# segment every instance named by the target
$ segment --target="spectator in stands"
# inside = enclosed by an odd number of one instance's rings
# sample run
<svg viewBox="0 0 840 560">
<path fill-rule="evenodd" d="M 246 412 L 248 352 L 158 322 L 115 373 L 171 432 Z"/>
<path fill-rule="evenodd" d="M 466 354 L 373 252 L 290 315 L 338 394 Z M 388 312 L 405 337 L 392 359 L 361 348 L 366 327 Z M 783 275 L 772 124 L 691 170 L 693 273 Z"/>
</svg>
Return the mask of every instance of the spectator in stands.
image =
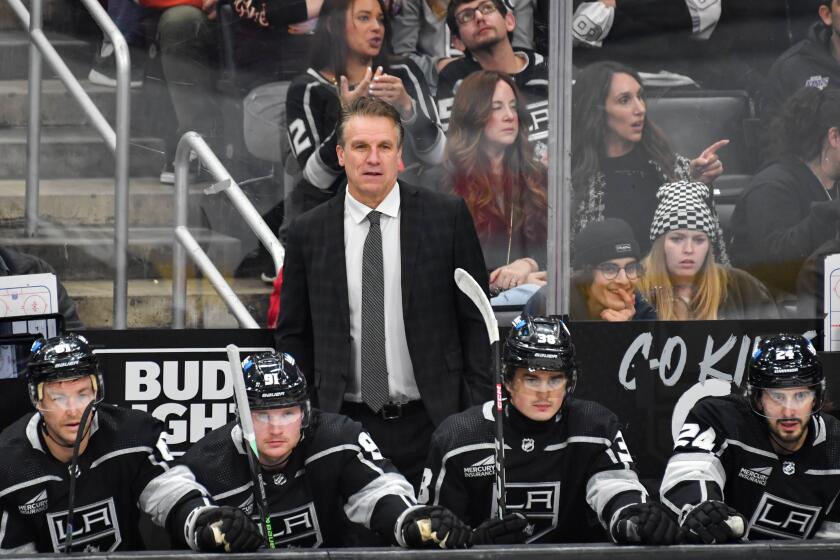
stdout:
<svg viewBox="0 0 840 560">
<path fill-rule="evenodd" d="M 618 217 L 629 223 L 637 239 L 642 239 L 641 254 L 646 254 L 650 246 L 647 235 L 657 205 L 656 192 L 662 184 L 672 181 L 697 181 L 709 184 L 723 173 L 723 165 L 716 152 L 729 142 L 725 139 L 714 143 L 692 161 L 673 152 L 666 137 L 647 115 L 643 89 L 639 75 L 629 67 L 610 61 L 594 64 L 581 71 L 573 87 L 572 140 L 573 232 L 579 231 L 589 223 L 609 217 Z M 717 215 L 712 207 L 716 259 L 725 264 L 729 262 Z"/>
<path fill-rule="evenodd" d="M 288 91 L 286 112 L 292 151 L 302 171 L 302 178 L 286 203 L 286 224 L 294 216 L 332 197 L 346 181 L 346 175 L 337 158 L 335 128 L 341 108 L 360 96 L 367 95 L 385 100 L 399 111 L 406 134 L 401 179 L 423 184 L 432 181 L 428 174 L 443 161 L 445 140 L 430 93 L 420 70 L 410 59 L 389 56 L 386 47 L 389 31 L 382 0 L 325 0 L 316 29 L 310 67 L 293 81 Z"/>
<path fill-rule="evenodd" d="M 547 163 L 548 113 L 548 75 L 543 56 L 529 49 L 514 49 L 511 37 L 517 25 L 517 20 L 504 0 L 451 0 L 447 9 L 447 24 L 452 34 L 458 37 L 466 49 L 465 56 L 447 65 L 439 75 L 437 95 L 438 108 L 441 120 L 446 128 L 450 118 L 455 95 L 462 81 L 472 72 L 483 69 L 505 73 L 511 76 L 524 97 L 528 119 L 521 124 L 529 131 L 529 140 L 534 143 L 537 158 Z"/>
<path fill-rule="evenodd" d="M 33 255 L 22 253 L 6 247 L 0 247 L 0 276 L 13 276 L 48 273 L 56 274 L 55 270 L 45 261 Z M 64 317 L 64 326 L 66 330 L 75 330 L 85 328 L 78 315 L 76 303 L 68 294 L 61 282 L 57 280 L 58 298 L 58 312 Z"/>
<path fill-rule="evenodd" d="M 220 156 L 224 156 L 222 138 L 231 141 L 241 132 L 224 129 L 222 116 L 223 104 L 217 84 L 221 76 L 222 43 L 216 0 L 161 0 L 170 6 L 160 15 L 157 32 L 163 70 L 177 118 L 178 138 L 186 131 L 194 130 L 202 134 Z M 233 58 L 236 80 L 230 87 L 236 91 L 224 92 L 241 98 L 251 89 L 261 84 L 278 80 L 288 80 L 303 70 L 304 53 L 308 51 L 312 35 L 289 32 L 288 25 L 306 21 L 319 13 L 323 0 L 290 0 L 286 2 L 274 2 L 267 0 L 232 0 L 234 20 L 232 26 Z M 160 179 L 164 182 L 173 181 L 171 160 L 175 154 L 167 154 L 167 161 Z"/>
<path fill-rule="evenodd" d="M 764 102 L 764 112 L 771 115 L 776 114 L 786 100 L 802 87 L 809 87 L 818 89 L 831 88 L 840 88 L 840 0 L 820 0 L 818 11 L 820 20 L 814 23 L 807 38 L 801 41 L 782 54 L 770 70 Z"/>
<path fill-rule="evenodd" d="M 134 88 L 142 85 L 144 65 L 143 48 L 145 38 L 143 32 L 143 20 L 147 13 L 146 5 L 155 4 L 155 0 L 136 1 L 132 0 L 107 0 L 107 12 L 129 47 L 131 60 L 130 77 L 130 87 Z M 88 75 L 88 80 L 92 83 L 108 87 L 116 87 L 116 59 L 114 53 L 114 46 L 106 34 L 95 55 L 93 65 Z"/>
<path fill-rule="evenodd" d="M 392 30 L 391 43 L 396 54 L 409 57 L 421 68 L 433 93 L 436 89 L 439 71 L 447 64 L 462 53 L 456 49 L 446 23 L 446 16 L 449 0 L 396 0 L 391 6 L 391 20 Z M 512 7 L 517 23 L 513 33 L 513 46 L 532 49 L 534 31 L 533 27 L 535 0 L 518 0 Z"/>
<path fill-rule="evenodd" d="M 660 320 L 697 320 L 778 318 L 778 311 L 766 287 L 747 272 L 715 263 L 712 243 L 720 233 L 715 216 L 709 204 L 710 198 L 709 187 L 702 183 L 681 181 L 664 185 L 657 193 L 659 201 L 650 229 L 650 238 L 653 243 L 650 253 L 643 261 L 645 274 L 640 283 L 642 292 L 656 308 Z"/>
<path fill-rule="evenodd" d="M 733 214 L 733 261 L 759 278 L 783 299 L 783 294 L 795 294 L 795 280 L 804 260 L 822 244 L 836 237 L 840 220 L 840 197 L 837 190 L 840 177 L 840 89 L 804 87 L 788 100 L 772 125 L 770 135 L 770 163 L 751 179 L 749 185 L 736 204 Z"/>
<path fill-rule="evenodd" d="M 604 320 L 609 321 L 654 320 L 658 317 L 655 310 L 644 298 L 636 286 L 644 272 L 639 259 L 639 247 L 629 225 L 621 219 L 608 218 L 602 221 L 593 223 L 584 228 L 575 239 L 572 264 L 574 269 L 571 280 L 569 315 L 572 320 Z M 529 315 L 546 314 L 546 288 L 541 288 L 527 303 L 523 313 Z"/>
<path fill-rule="evenodd" d="M 533 148 L 527 139 L 527 130 L 519 123 L 527 120 L 522 97 L 511 77 L 504 73 L 481 70 L 465 78 L 456 95 L 447 140 L 447 164 L 451 189 L 466 201 L 476 227 L 490 274 L 490 291 L 495 294 L 525 284 L 543 284 L 546 258 L 547 182 L 545 168 L 534 159 Z"/>
</svg>

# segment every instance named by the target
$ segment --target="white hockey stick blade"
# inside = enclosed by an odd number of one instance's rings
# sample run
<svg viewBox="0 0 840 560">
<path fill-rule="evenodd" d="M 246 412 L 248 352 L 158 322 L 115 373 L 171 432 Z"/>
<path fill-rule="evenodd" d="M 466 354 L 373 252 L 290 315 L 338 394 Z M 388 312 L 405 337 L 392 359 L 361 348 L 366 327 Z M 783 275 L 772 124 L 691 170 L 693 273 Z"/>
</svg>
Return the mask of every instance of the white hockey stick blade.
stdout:
<svg viewBox="0 0 840 560">
<path fill-rule="evenodd" d="M 240 425 L 245 439 L 249 444 L 254 445 L 256 440 L 248 402 L 242 367 L 240 359 L 239 349 L 236 345 L 230 344 L 226 346 L 232 379 L 233 380 L 234 396 Z"/>
<path fill-rule="evenodd" d="M 472 276 L 462 268 L 457 268 L 454 272 L 454 279 L 458 287 L 474 304 L 478 309 L 483 317 L 488 334 L 490 345 L 499 340 L 498 324 L 490 302 L 485 293 Z"/>
</svg>

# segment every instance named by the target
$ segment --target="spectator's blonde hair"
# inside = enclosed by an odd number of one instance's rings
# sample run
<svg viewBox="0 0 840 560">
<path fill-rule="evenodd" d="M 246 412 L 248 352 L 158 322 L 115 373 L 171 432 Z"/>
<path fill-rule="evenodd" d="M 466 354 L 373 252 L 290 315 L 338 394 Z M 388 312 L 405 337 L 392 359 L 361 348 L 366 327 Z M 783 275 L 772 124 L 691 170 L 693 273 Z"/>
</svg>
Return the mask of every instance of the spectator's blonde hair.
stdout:
<svg viewBox="0 0 840 560">
<path fill-rule="evenodd" d="M 667 232 L 655 239 L 649 254 L 641 261 L 646 273 L 640 278 L 639 287 L 642 293 L 655 308 L 659 320 L 717 320 L 719 307 L 726 297 L 726 270 L 715 262 L 711 242 L 703 264 L 693 280 L 695 292 L 688 304 L 676 297 L 670 272 L 667 268 L 664 244 Z"/>
</svg>

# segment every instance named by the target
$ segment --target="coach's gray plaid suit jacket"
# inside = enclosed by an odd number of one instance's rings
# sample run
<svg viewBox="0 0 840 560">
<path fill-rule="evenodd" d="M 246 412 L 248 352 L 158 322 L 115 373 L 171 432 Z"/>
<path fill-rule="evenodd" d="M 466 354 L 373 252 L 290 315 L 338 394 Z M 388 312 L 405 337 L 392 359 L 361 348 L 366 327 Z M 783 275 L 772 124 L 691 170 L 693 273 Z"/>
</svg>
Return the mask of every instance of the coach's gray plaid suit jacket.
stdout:
<svg viewBox="0 0 840 560">
<path fill-rule="evenodd" d="M 492 397 L 489 344 L 481 314 L 457 288 L 452 276 L 456 267 L 464 268 L 487 290 L 488 275 L 471 216 L 462 199 L 409 185 L 400 182 L 401 267 L 403 311 L 408 347 L 422 400 L 433 422 L 438 425 L 446 416 Z M 293 354 L 314 390 L 317 405 L 324 411 L 337 412 L 341 409 L 347 379 L 352 375 L 350 331 L 343 230 L 344 192 L 297 218 L 289 228 L 284 268 L 279 321 L 275 337 L 278 350 Z"/>
</svg>

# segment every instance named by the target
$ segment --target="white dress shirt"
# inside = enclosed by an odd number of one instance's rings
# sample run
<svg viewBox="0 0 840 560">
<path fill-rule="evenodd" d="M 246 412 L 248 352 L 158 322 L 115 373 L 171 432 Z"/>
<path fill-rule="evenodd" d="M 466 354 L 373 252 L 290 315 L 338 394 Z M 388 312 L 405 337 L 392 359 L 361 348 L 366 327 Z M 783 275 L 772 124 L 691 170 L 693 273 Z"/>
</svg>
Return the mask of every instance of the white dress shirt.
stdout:
<svg viewBox="0 0 840 560">
<path fill-rule="evenodd" d="M 421 399 L 415 379 L 406 337 L 402 303 L 400 230 L 400 197 L 398 182 L 391 191 L 375 210 L 381 212 L 380 225 L 382 236 L 384 287 L 384 316 L 386 364 L 388 372 L 390 395 L 392 402 L 403 402 Z M 344 209 L 344 241 L 348 296 L 350 316 L 351 356 L 354 375 L 346 387 L 345 400 L 362 403 L 361 390 L 362 274 L 363 249 L 370 225 L 367 216 L 372 209 L 358 201 L 346 190 Z"/>
</svg>

